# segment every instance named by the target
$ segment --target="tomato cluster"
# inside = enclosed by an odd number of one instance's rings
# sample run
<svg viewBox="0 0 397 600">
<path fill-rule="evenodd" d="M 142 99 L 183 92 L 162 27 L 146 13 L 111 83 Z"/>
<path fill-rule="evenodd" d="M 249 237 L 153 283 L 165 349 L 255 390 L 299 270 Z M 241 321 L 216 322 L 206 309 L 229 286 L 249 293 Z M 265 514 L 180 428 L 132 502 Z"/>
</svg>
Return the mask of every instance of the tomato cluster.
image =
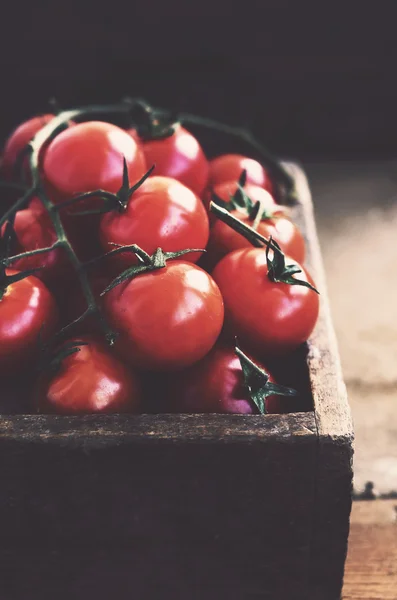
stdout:
<svg viewBox="0 0 397 600">
<path fill-rule="evenodd" d="M 285 208 L 277 202 L 277 182 L 271 172 L 252 157 L 228 153 L 209 160 L 195 136 L 177 122 L 161 127 L 157 121 L 144 131 L 140 127 L 124 128 L 105 121 L 68 122 L 39 149 L 39 182 L 18 211 L 8 211 L 1 228 L 0 285 L 0 376 L 5 377 L 39 366 L 31 407 L 39 411 L 67 414 L 156 411 L 161 412 L 274 413 L 292 410 L 295 392 L 276 383 L 266 365 L 297 348 L 309 338 L 318 317 L 319 299 L 312 280 L 302 264 L 305 257 L 305 240 Z M 34 180 L 25 150 L 33 137 L 54 118 L 51 114 L 25 121 L 11 135 L 3 148 L 2 175 L 7 181 Z"/>
</svg>

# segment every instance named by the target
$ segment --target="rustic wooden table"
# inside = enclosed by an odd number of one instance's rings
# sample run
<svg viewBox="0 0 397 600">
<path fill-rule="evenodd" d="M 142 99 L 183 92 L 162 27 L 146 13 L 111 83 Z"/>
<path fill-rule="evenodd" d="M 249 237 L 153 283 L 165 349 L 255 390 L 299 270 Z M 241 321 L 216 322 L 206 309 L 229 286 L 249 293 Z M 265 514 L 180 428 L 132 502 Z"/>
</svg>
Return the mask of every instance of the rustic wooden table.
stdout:
<svg viewBox="0 0 397 600">
<path fill-rule="evenodd" d="M 397 499 L 391 500 L 358 501 L 353 503 L 348 555 L 347 559 L 343 592 L 343 600 L 397 600 Z"/>
</svg>

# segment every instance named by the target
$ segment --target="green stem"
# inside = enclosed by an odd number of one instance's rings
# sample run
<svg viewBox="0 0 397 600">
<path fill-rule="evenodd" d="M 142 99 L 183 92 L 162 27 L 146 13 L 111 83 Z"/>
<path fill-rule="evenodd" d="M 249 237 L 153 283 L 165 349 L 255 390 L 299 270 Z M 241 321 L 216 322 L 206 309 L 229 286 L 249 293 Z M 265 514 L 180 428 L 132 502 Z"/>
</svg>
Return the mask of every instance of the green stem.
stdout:
<svg viewBox="0 0 397 600">
<path fill-rule="evenodd" d="M 266 245 L 270 245 L 273 249 L 277 249 L 275 245 L 271 241 L 260 234 L 251 227 L 247 225 L 234 216 L 225 209 L 219 206 L 215 202 L 210 202 L 210 211 L 215 214 L 218 218 L 237 232 L 242 235 L 255 247 L 262 248 Z"/>
<path fill-rule="evenodd" d="M 46 253 L 56 249 L 64 245 L 59 240 L 51 246 L 47 247 L 24 252 L 10 257 L 4 260 L 4 262 L 7 266 L 15 262 L 20 259 L 24 258 L 28 258 L 37 255 Z"/>
</svg>

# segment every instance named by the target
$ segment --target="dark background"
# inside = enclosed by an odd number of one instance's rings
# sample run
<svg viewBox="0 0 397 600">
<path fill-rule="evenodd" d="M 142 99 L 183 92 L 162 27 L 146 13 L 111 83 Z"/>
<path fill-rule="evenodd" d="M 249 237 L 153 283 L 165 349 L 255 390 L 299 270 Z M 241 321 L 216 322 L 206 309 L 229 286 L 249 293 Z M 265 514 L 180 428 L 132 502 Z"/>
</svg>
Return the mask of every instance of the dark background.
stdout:
<svg viewBox="0 0 397 600">
<path fill-rule="evenodd" d="M 0 137 L 4 137 L 16 123 L 36 112 L 46 110 L 46 99 L 55 95 L 63 107 L 95 101 L 114 101 L 124 94 L 145 96 L 154 103 L 200 113 L 251 127 L 276 152 L 301 158 L 334 158 L 394 156 L 397 146 L 396 87 L 397 39 L 397 5 L 396 1 L 360 2 L 306 2 L 279 0 L 237 3 L 203 0 L 199 3 L 179 0 L 139 3 L 138 2 L 15 2 L 3 7 L 0 41 L 0 65 L 2 74 Z"/>
</svg>

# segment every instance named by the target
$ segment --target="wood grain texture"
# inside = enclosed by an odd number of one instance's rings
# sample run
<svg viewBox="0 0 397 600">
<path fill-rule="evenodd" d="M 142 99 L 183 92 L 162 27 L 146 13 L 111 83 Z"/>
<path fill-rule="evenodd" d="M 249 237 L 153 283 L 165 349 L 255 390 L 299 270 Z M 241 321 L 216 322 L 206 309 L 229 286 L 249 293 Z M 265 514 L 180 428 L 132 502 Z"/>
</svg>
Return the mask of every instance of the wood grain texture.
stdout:
<svg viewBox="0 0 397 600">
<path fill-rule="evenodd" d="M 332 323 L 326 287 L 325 277 L 314 218 L 311 197 L 306 177 L 302 170 L 295 165 L 288 165 L 289 170 L 294 176 L 300 204 L 294 212 L 295 219 L 305 233 L 307 241 L 307 256 L 306 265 L 313 276 L 321 295 L 319 320 L 308 344 L 308 354 L 307 361 L 316 422 L 318 433 L 318 443 L 315 503 L 312 544 L 312 557 L 310 579 L 310 599 L 334 600 L 339 597 L 346 553 L 351 505 L 352 478 L 353 430 L 350 409 L 343 380 L 336 339 Z"/>
<path fill-rule="evenodd" d="M 397 600 L 397 500 L 377 500 L 373 501 L 362 501 L 353 503 L 349 544 L 343 591 L 343 600 Z"/>
</svg>

